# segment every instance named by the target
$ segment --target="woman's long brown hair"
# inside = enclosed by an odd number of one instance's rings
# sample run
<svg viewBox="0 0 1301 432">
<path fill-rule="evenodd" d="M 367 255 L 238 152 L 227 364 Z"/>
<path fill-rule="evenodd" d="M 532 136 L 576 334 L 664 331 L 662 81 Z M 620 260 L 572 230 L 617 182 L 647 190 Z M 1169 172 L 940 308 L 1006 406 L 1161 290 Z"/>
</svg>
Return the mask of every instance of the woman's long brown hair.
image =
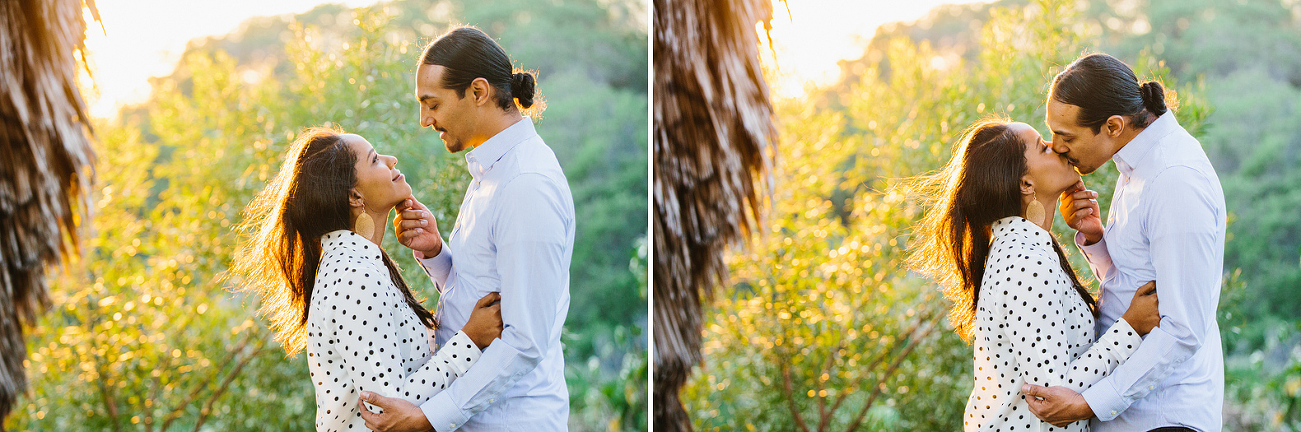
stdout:
<svg viewBox="0 0 1301 432">
<path fill-rule="evenodd" d="M 922 238 L 909 254 L 908 263 L 913 270 L 933 278 L 943 286 L 945 297 L 953 303 L 949 316 L 960 336 L 970 342 L 974 330 L 977 302 L 992 239 L 991 225 L 998 219 L 1022 214 L 1020 183 L 1028 168 L 1025 158 L 1026 144 L 1009 128 L 1007 120 L 984 120 L 969 127 L 961 140 L 955 145 L 952 159 L 943 169 L 935 173 L 910 179 L 908 186 L 912 193 L 930 204 L 918 230 Z M 1056 239 L 1049 233 L 1063 269 L 1096 318 L 1098 313 L 1096 301 L 1079 280 Z"/>
<path fill-rule="evenodd" d="M 316 126 L 301 133 L 291 146 L 280 172 L 245 209 L 245 219 L 236 230 L 251 237 L 236 254 L 231 271 L 243 277 L 243 289 L 257 292 L 261 299 L 261 313 L 268 319 L 277 339 L 290 355 L 304 348 L 307 339 L 305 332 L 311 295 L 322 253 L 321 237 L 331 231 L 350 229 L 351 216 L 348 197 L 357 180 L 355 168 L 357 157 L 348 147 L 340 131 Z M 415 299 L 391 258 L 381 249 L 382 258 L 389 271 L 391 280 L 404 294 L 406 300 L 426 327 L 434 328 L 433 315 Z"/>
</svg>

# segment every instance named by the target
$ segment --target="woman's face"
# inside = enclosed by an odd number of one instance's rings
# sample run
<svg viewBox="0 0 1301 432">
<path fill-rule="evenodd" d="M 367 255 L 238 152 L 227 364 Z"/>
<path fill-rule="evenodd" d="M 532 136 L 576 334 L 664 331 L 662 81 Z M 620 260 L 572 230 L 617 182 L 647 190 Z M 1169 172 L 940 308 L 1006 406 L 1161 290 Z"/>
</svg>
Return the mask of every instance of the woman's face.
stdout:
<svg viewBox="0 0 1301 432">
<path fill-rule="evenodd" d="M 1059 154 L 1054 151 L 1051 144 L 1044 141 L 1039 133 L 1032 127 L 1024 123 L 1011 123 L 1009 126 L 1024 143 L 1026 148 L 1025 155 L 1027 166 L 1027 171 L 1023 179 L 1028 180 L 1037 193 L 1047 192 L 1058 194 L 1077 183 L 1080 179 L 1080 175 L 1064 155 Z"/>
<path fill-rule="evenodd" d="M 411 186 L 405 181 L 405 177 L 395 166 L 398 160 L 392 156 L 378 154 L 370 143 L 357 134 L 343 134 L 343 139 L 356 158 L 355 168 L 357 183 L 354 189 L 364 200 L 369 211 L 383 211 L 392 208 L 412 194 Z"/>
</svg>

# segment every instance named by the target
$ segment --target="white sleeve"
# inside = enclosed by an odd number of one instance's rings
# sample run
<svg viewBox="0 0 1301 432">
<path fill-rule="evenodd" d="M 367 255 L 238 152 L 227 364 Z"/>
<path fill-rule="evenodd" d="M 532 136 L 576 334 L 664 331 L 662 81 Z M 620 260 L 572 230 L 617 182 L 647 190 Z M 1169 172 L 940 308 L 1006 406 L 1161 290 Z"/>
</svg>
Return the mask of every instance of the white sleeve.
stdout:
<svg viewBox="0 0 1301 432">
<path fill-rule="evenodd" d="M 1067 277 L 1055 261 L 1043 256 L 1035 257 L 1026 256 L 1020 259 L 1005 259 L 1009 264 L 995 269 L 995 274 L 984 275 L 993 283 L 987 290 L 996 299 L 995 303 L 1005 318 L 1005 327 L 1014 356 L 1027 383 L 1043 386 L 1066 386 L 1079 391 L 1100 380 L 1133 352 L 1141 340 L 1122 319 L 1083 355 L 1072 362 L 1068 351 L 1066 316 L 1070 312 L 1060 299 L 1076 294 Z"/>
</svg>

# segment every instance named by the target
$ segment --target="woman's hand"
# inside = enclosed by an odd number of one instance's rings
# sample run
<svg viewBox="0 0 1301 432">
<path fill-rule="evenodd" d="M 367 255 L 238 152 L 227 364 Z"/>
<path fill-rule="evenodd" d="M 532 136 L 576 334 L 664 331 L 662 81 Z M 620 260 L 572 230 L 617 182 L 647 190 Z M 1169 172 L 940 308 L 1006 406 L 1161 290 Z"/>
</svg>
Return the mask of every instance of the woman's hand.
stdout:
<svg viewBox="0 0 1301 432">
<path fill-rule="evenodd" d="M 1156 284 L 1154 280 L 1140 287 L 1136 292 L 1127 311 L 1122 316 L 1140 336 L 1145 336 L 1153 328 L 1159 326 L 1160 318 L 1158 307 L 1158 297 L 1156 293 Z"/>
<path fill-rule="evenodd" d="M 435 220 L 430 211 L 426 207 L 413 197 L 409 197 L 397 206 L 397 214 L 393 220 L 396 236 L 400 244 L 423 254 L 425 258 L 431 258 L 439 254 L 443 243 Z"/>
<path fill-rule="evenodd" d="M 1098 194 L 1094 191 L 1086 189 L 1082 179 L 1061 194 L 1059 201 L 1059 209 L 1064 219 L 1070 227 L 1084 234 L 1087 244 L 1094 244 L 1101 240 L 1103 236 L 1104 227 L 1100 218 L 1099 206 L 1096 200 Z"/>
<path fill-rule="evenodd" d="M 468 335 L 480 350 L 484 349 L 495 339 L 499 338 L 503 329 L 503 323 L 500 308 L 500 293 L 492 292 L 479 299 L 466 324 L 461 330 Z"/>
</svg>

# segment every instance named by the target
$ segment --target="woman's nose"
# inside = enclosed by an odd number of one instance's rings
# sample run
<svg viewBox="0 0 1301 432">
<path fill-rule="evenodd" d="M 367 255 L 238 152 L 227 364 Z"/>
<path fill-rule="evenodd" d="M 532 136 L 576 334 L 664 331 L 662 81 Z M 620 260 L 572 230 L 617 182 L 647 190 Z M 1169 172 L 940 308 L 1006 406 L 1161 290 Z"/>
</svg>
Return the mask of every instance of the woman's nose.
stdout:
<svg viewBox="0 0 1301 432">
<path fill-rule="evenodd" d="M 396 157 L 394 156 L 386 156 L 388 155 L 384 156 L 388 161 L 388 166 L 391 168 L 395 167 L 398 161 Z"/>
</svg>

